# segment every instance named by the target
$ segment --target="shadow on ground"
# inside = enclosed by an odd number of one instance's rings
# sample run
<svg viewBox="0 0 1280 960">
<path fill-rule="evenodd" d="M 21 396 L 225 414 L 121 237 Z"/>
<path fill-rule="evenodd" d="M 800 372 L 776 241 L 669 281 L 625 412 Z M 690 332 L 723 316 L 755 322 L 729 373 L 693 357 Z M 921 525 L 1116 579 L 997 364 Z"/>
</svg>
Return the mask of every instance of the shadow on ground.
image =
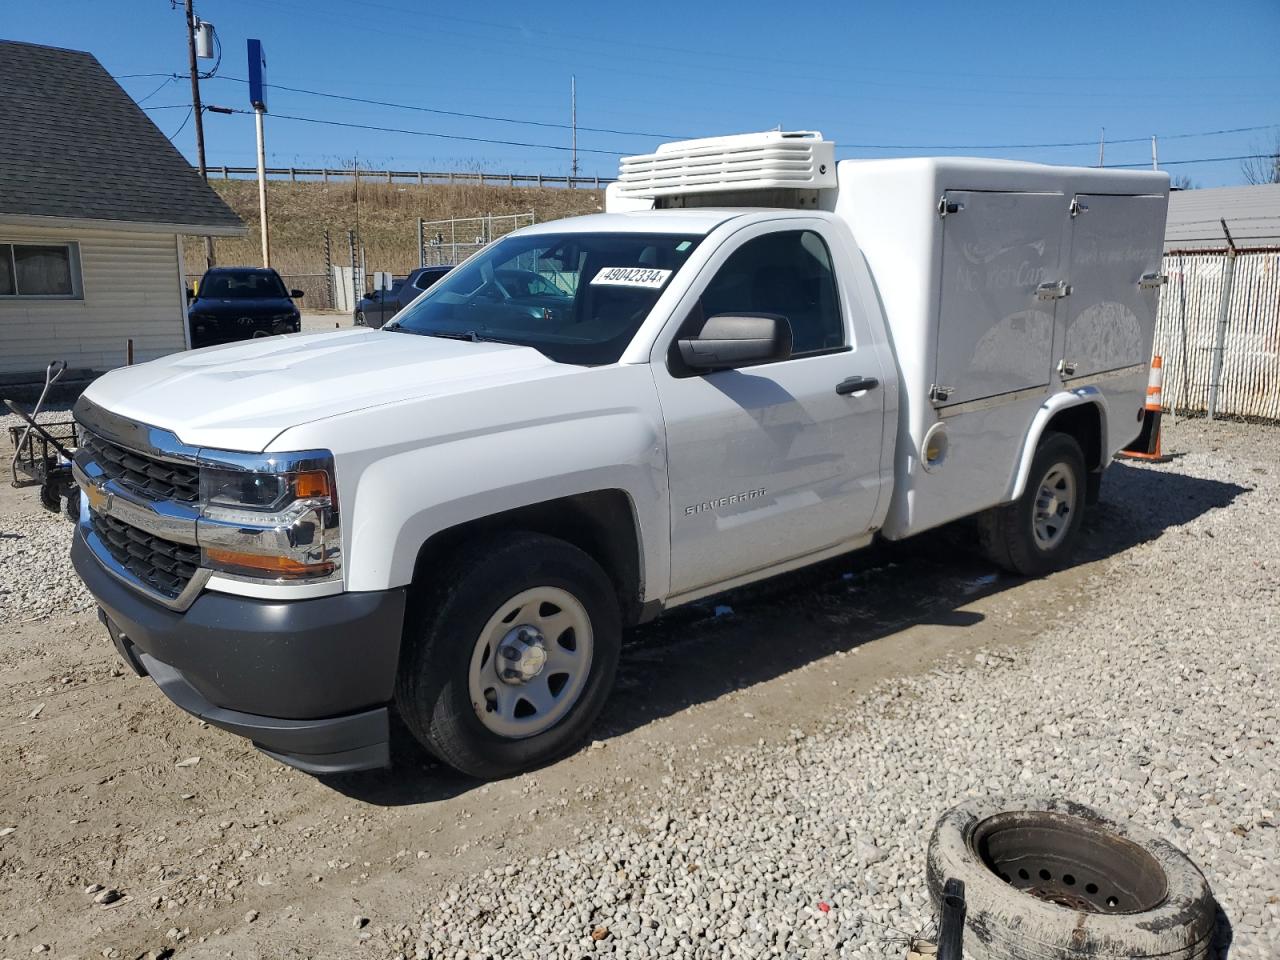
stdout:
<svg viewBox="0 0 1280 960">
<path fill-rule="evenodd" d="M 999 572 L 974 552 L 972 523 L 960 522 L 897 544 L 879 545 L 671 611 L 658 620 L 627 632 L 615 690 L 593 734 L 605 740 L 702 702 L 770 680 L 839 651 L 847 651 L 915 625 L 972 626 L 983 616 L 961 608 L 1022 583 L 1024 579 Z M 1100 502 L 1088 512 L 1076 564 L 1099 561 L 1151 540 L 1210 511 L 1227 507 L 1249 487 L 1116 463 L 1105 475 Z M 393 739 L 394 768 L 385 772 L 330 778 L 330 786 L 345 794 L 378 805 L 418 804 L 455 796 L 478 785 L 431 760 L 401 727 Z"/>
</svg>

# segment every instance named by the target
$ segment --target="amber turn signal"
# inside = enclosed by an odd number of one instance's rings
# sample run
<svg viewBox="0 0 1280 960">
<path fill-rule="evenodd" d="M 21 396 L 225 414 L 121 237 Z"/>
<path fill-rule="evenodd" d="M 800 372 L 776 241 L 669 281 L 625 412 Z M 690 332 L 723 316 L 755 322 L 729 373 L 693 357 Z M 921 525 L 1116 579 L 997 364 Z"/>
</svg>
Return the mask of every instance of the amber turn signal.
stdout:
<svg viewBox="0 0 1280 960">
<path fill-rule="evenodd" d="M 293 485 L 296 497 L 300 499 L 305 498 L 327 497 L 331 493 L 328 473 L 323 470 L 312 470 L 298 473 L 294 476 Z"/>
<path fill-rule="evenodd" d="M 267 573 L 283 579 L 306 578 L 329 575 L 336 568 L 332 562 L 304 563 L 288 557 L 254 554 L 214 547 L 208 547 L 204 549 L 205 558 L 221 569 L 241 569 L 257 573 Z"/>
</svg>

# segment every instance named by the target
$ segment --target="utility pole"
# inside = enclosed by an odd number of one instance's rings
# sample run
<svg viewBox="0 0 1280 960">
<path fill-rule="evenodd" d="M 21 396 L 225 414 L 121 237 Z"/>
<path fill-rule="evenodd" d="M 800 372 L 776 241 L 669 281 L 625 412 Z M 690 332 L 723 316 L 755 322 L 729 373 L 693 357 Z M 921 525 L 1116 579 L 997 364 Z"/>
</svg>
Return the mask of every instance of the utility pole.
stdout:
<svg viewBox="0 0 1280 960">
<path fill-rule="evenodd" d="M 207 181 L 207 172 L 202 118 L 203 110 L 200 93 L 195 42 L 196 19 L 193 8 L 193 0 L 185 0 L 185 14 L 188 50 L 189 69 L 192 93 L 192 108 L 195 127 L 198 167 L 199 175 Z M 206 269 L 212 267 L 215 263 L 213 240 L 211 236 L 205 236 Z"/>
<path fill-rule="evenodd" d="M 576 111 L 576 75 L 571 75 L 571 116 L 572 138 L 572 152 L 571 177 L 577 178 L 579 171 L 577 152 Z"/>
<path fill-rule="evenodd" d="M 1105 127 L 1102 127 L 1100 131 L 1100 135 L 1098 161 L 1098 166 L 1102 168 L 1105 164 L 1104 162 L 1105 150 Z"/>
<path fill-rule="evenodd" d="M 1152 158 L 1152 170 L 1158 170 L 1158 157 L 1157 138 L 1154 134 L 1151 138 Z"/>
</svg>

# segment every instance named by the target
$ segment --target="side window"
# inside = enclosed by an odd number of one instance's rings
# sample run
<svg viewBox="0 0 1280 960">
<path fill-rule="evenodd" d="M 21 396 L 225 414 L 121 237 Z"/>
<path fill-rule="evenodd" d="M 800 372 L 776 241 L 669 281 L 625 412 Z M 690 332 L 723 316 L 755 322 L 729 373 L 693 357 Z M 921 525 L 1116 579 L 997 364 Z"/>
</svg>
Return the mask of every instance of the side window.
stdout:
<svg viewBox="0 0 1280 960">
<path fill-rule="evenodd" d="M 746 242 L 723 264 L 699 299 L 704 319 L 718 314 L 763 313 L 782 315 L 790 321 L 794 339 L 793 354 L 799 355 L 842 347 L 846 341 L 829 251 L 819 235 L 811 231 L 791 231 L 769 234 Z"/>
</svg>

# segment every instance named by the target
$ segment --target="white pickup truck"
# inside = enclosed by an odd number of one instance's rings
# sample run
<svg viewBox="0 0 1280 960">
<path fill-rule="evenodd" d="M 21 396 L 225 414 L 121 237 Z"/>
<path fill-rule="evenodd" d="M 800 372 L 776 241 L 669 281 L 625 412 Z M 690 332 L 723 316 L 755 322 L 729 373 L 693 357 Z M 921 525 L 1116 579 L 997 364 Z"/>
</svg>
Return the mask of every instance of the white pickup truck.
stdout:
<svg viewBox="0 0 1280 960">
<path fill-rule="evenodd" d="M 780 132 L 667 144 L 654 155 L 626 159 L 602 214 L 536 225 L 477 252 L 383 328 L 278 337 L 184 353 L 101 376 L 75 405 L 81 440 L 73 467 L 84 496 L 72 556 L 121 655 L 181 707 L 291 765 L 320 775 L 387 765 L 391 711 L 441 760 L 473 776 L 501 777 L 560 756 L 582 741 L 609 695 L 624 629 L 674 606 L 870 544 L 974 516 L 983 548 L 1002 568 L 1037 576 L 1065 562 L 1109 459 L 1138 433 L 1148 375 L 1168 188 L 1166 175 L 959 158 L 841 161 L 820 134 Z"/>
</svg>

